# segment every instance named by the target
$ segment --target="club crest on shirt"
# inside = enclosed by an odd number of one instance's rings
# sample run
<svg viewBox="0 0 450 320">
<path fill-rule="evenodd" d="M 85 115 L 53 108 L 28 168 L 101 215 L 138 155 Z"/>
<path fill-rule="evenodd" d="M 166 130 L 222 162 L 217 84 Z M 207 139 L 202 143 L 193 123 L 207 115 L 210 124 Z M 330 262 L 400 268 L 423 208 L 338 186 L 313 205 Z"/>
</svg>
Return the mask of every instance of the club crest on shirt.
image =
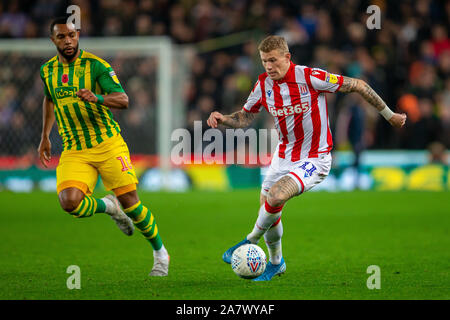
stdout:
<svg viewBox="0 0 450 320">
<path fill-rule="evenodd" d="M 83 76 L 85 72 L 85 68 L 83 67 L 77 67 L 79 68 L 75 68 L 75 76 L 78 78 L 84 77 Z"/>
<path fill-rule="evenodd" d="M 307 85 L 301 85 L 300 87 L 300 91 L 301 95 L 306 95 L 308 92 Z"/>
<path fill-rule="evenodd" d="M 268 90 L 267 93 L 269 98 L 271 96 L 272 92 L 272 90 Z"/>
</svg>

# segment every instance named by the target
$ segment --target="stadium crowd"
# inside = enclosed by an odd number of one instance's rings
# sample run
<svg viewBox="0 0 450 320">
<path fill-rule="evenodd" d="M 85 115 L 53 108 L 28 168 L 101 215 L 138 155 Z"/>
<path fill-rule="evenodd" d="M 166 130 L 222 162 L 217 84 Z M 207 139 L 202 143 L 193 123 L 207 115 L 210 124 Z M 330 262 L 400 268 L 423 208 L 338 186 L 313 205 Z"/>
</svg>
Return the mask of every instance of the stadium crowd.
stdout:
<svg viewBox="0 0 450 320">
<path fill-rule="evenodd" d="M 215 39 L 219 46 L 208 50 L 198 50 L 188 63 L 191 69 L 184 93 L 187 112 L 186 127 L 191 127 L 194 120 L 206 120 L 210 112 L 215 109 L 227 113 L 237 110 L 243 105 L 262 67 L 258 58 L 257 42 L 267 34 L 283 35 L 289 43 L 294 63 L 322 68 L 334 73 L 363 79 L 373 87 L 393 110 L 408 113 L 407 127 L 400 131 L 395 130 L 357 95 L 328 95 L 328 105 L 335 145 L 339 149 L 352 149 L 358 152 L 365 149 L 425 149 L 435 141 L 450 149 L 450 41 L 448 33 L 450 20 L 450 2 L 445 0 L 367 1 L 350 0 L 310 1 L 240 0 L 101 0 L 97 1 L 23 0 L 7 0 L 0 3 L 0 38 L 29 38 L 48 37 L 48 26 L 53 17 L 64 14 L 68 5 L 75 4 L 81 8 L 81 37 L 136 36 L 168 35 L 182 48 L 188 47 L 199 48 L 206 40 Z M 42 59 L 34 58 L 22 64 L 23 57 L 8 56 L 8 64 L 0 63 L 0 154 L 20 154 L 36 148 L 39 141 L 41 116 L 42 86 L 38 73 Z M 121 59 L 115 59 L 111 62 L 130 97 L 130 111 L 118 116 L 124 135 L 142 137 L 147 129 L 148 118 L 154 116 L 155 93 L 151 83 L 139 82 L 135 74 L 154 76 L 156 60 L 143 60 L 133 68 L 121 67 Z M 365 12 L 370 4 L 377 4 L 381 10 L 381 29 L 367 29 L 366 20 L 371 15 Z M 229 34 L 237 34 L 248 30 L 257 35 L 226 46 L 220 46 Z M 137 144 L 130 146 L 134 152 L 155 152 Z M 257 125 L 272 125 L 269 116 L 263 116 Z"/>
</svg>

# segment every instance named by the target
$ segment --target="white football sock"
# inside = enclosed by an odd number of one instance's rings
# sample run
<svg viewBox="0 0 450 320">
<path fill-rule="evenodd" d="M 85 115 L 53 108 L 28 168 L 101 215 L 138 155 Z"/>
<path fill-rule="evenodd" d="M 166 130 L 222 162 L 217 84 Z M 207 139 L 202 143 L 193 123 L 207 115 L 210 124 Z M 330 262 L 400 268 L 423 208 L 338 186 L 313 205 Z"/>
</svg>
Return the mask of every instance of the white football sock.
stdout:
<svg viewBox="0 0 450 320">
<path fill-rule="evenodd" d="M 269 255 L 269 260 L 272 264 L 277 265 L 281 263 L 282 253 L 282 245 L 281 240 L 283 233 L 283 228 L 281 220 L 277 225 L 271 228 L 264 234 L 264 238 L 268 249 Z"/>
<path fill-rule="evenodd" d="M 166 258 L 168 256 L 168 252 L 164 246 L 163 244 L 159 250 L 154 250 L 153 253 L 154 257 L 162 258 Z"/>
<path fill-rule="evenodd" d="M 257 244 L 261 236 L 280 218 L 281 214 L 281 210 L 276 213 L 271 213 L 267 212 L 265 204 L 263 204 L 260 208 L 258 217 L 251 233 L 247 235 L 247 239 L 253 244 Z"/>
<path fill-rule="evenodd" d="M 100 199 L 105 203 L 106 206 L 106 210 L 105 210 L 107 214 L 111 214 L 116 212 L 116 204 L 111 200 L 105 197 Z"/>
</svg>

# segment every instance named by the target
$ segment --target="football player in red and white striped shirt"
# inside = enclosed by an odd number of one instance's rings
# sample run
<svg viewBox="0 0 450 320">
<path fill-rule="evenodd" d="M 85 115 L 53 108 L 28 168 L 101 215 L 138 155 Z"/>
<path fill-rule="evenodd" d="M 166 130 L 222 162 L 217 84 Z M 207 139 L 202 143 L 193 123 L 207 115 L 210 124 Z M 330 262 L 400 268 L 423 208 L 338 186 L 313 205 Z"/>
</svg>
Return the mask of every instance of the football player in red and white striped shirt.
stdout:
<svg viewBox="0 0 450 320">
<path fill-rule="evenodd" d="M 230 115 L 224 115 L 218 112 L 212 112 L 207 122 L 209 126 L 215 128 L 220 124 L 234 128 L 247 127 L 254 119 L 257 114 L 264 109 L 272 115 L 279 135 L 279 142 L 272 159 L 270 167 L 262 185 L 259 214 L 252 232 L 243 240 L 226 251 L 223 256 L 224 262 L 231 263 L 231 255 L 236 248 L 247 243 L 257 243 L 263 234 L 269 253 L 269 262 L 264 273 L 254 280 L 270 280 L 274 275 L 284 273 L 286 265 L 282 256 L 281 241 L 283 230 L 281 219 L 282 208 L 288 200 L 309 190 L 325 179 L 331 168 L 331 152 L 333 144 L 329 121 L 326 97 L 324 93 L 345 92 L 356 92 L 377 109 L 384 118 L 393 126 L 399 128 L 405 124 L 406 115 L 394 113 L 368 84 L 361 80 L 333 74 L 317 68 L 310 68 L 292 63 L 287 43 L 281 36 L 268 36 L 258 47 L 261 59 L 266 72 L 260 75 L 243 109 Z"/>
</svg>

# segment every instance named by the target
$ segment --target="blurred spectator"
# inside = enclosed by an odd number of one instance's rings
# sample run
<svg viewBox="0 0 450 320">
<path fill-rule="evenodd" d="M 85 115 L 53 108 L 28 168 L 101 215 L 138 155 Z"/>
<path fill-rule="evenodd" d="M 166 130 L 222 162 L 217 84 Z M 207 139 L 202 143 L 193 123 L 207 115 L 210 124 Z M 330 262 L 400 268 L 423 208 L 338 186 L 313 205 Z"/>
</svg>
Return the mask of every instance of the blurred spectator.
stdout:
<svg viewBox="0 0 450 320">
<path fill-rule="evenodd" d="M 27 15 L 19 9 L 19 0 L 9 1 L 9 5 L 5 5 L 5 11 L 1 14 L 0 19 L 0 37 L 12 37 L 17 38 L 24 37 L 27 24 L 29 19 Z"/>
<path fill-rule="evenodd" d="M 438 98 L 438 114 L 441 120 L 442 130 L 438 141 L 442 142 L 447 149 L 450 149 L 450 78 L 447 78 L 445 90 Z"/>
<path fill-rule="evenodd" d="M 432 44 L 434 56 L 438 59 L 439 57 L 442 53 L 450 50 L 450 40 L 448 36 L 446 28 L 442 25 L 435 25 L 432 30 Z"/>
<path fill-rule="evenodd" d="M 428 146 L 429 156 L 429 162 L 433 164 L 437 164 L 448 165 L 448 163 L 445 146 L 441 143 L 437 142 L 433 142 Z"/>
<path fill-rule="evenodd" d="M 406 134 L 402 142 L 402 147 L 408 149 L 426 149 L 429 143 L 435 141 L 439 140 L 441 133 L 441 123 L 434 111 L 434 104 L 432 100 L 428 98 L 422 98 L 418 100 L 418 108 L 420 113 L 420 117 L 418 121 L 414 123 L 410 123 L 404 130 Z"/>
</svg>

